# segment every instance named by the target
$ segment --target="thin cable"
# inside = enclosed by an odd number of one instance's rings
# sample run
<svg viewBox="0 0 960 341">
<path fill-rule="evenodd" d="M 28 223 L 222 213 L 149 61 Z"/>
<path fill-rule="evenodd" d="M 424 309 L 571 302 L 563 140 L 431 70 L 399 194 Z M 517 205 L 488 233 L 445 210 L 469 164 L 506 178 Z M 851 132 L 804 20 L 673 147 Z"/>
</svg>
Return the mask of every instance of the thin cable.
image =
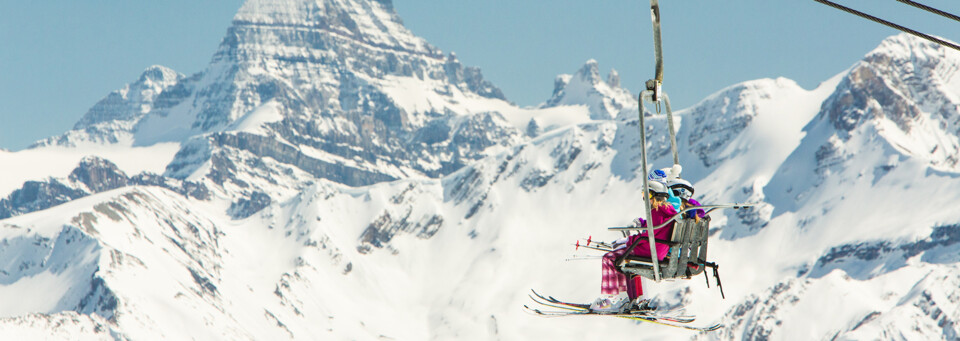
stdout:
<svg viewBox="0 0 960 341">
<path fill-rule="evenodd" d="M 960 22 L 960 16 L 955 15 L 932 7 L 914 1 L 908 0 L 897 0 L 897 1 L 919 8 L 951 19 Z"/>
<path fill-rule="evenodd" d="M 882 19 L 832 2 L 827 0 L 813 0 L 815 1 L 835 8 L 887 26 L 913 35 L 955 50 L 960 51 L 960 46 L 950 42 L 908 28 Z"/>
</svg>

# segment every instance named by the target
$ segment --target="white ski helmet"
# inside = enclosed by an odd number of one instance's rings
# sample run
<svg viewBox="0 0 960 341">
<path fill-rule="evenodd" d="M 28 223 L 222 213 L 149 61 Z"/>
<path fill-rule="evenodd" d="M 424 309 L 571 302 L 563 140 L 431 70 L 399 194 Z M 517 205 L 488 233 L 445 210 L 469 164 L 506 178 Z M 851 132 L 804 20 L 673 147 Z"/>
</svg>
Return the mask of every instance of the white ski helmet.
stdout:
<svg viewBox="0 0 960 341">
<path fill-rule="evenodd" d="M 667 187 L 663 182 L 657 181 L 648 181 L 648 183 L 649 189 L 651 193 L 656 194 L 668 195 L 667 188 Z"/>
<path fill-rule="evenodd" d="M 673 179 L 667 183 L 668 186 L 675 195 L 682 198 L 687 199 L 691 198 L 694 192 L 694 188 L 690 182 L 679 178 L 675 178 L 677 179 Z"/>
</svg>

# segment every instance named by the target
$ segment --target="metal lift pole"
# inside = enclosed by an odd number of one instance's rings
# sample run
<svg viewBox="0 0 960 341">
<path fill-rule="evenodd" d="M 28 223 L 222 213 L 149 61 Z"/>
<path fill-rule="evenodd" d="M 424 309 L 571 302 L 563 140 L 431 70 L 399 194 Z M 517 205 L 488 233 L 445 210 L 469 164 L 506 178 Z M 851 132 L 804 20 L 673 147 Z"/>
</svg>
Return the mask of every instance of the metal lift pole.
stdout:
<svg viewBox="0 0 960 341">
<path fill-rule="evenodd" d="M 647 220 L 648 243 L 650 248 L 655 279 L 655 282 L 660 282 L 661 276 L 655 240 L 652 217 L 652 209 L 647 172 L 646 137 L 645 139 L 646 129 L 644 119 L 643 93 L 639 99 L 639 119 L 641 138 L 642 161 L 645 209 Z M 656 62 L 655 79 L 647 82 L 648 91 L 652 91 L 652 100 L 659 109 L 659 104 L 663 74 L 663 62 L 661 45 L 660 22 L 660 14 L 658 0 L 650 0 L 651 17 L 653 28 Z M 653 84 L 653 89 L 651 89 L 651 81 Z M 627 250 L 629 254 L 633 250 Z"/>
</svg>

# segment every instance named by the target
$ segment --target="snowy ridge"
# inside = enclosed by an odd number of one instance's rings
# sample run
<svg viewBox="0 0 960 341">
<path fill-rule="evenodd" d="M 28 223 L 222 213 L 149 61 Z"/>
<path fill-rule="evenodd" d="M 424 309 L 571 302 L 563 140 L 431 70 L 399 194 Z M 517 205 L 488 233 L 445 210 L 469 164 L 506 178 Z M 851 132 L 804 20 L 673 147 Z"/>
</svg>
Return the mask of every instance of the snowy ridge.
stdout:
<svg viewBox="0 0 960 341">
<path fill-rule="evenodd" d="M 153 110 L 167 106 L 181 91 L 187 77 L 171 69 L 157 65 L 146 68 L 137 80 L 111 93 L 97 103 L 77 122 L 72 130 L 58 137 L 53 137 L 34 143 L 31 148 L 47 146 L 73 146 L 88 144 L 117 144 L 127 146 L 134 144 L 132 133 L 136 123 Z"/>
<path fill-rule="evenodd" d="M 802 89 L 793 81 L 786 79 L 763 79 L 737 84 L 708 97 L 693 107 L 677 113 L 684 119 L 678 127 L 677 139 L 681 146 L 680 160 L 684 160 L 684 177 L 698 185 L 697 196 L 706 202 L 767 202 L 763 189 L 792 150 L 798 146 L 803 135 L 802 128 L 819 110 L 819 104 L 835 89 L 839 75 L 810 91 Z M 766 205 L 747 211 L 729 211 L 721 213 L 731 220 L 727 222 L 713 220 L 726 226 L 720 238 L 734 238 L 755 233 L 769 221 L 772 207 Z M 664 166 L 671 164 L 672 160 L 666 153 L 666 157 L 653 161 Z"/>
<path fill-rule="evenodd" d="M 24 183 L 23 187 L 14 191 L 4 199 L 0 199 L 0 219 L 35 211 L 41 210 L 93 194 L 122 187 L 136 185 L 149 185 L 163 187 L 186 196 L 190 196 L 200 199 L 209 198 L 209 191 L 204 185 L 160 176 L 150 173 L 142 173 L 132 176 L 128 176 L 113 163 L 95 156 L 90 156 L 82 159 L 74 170 L 65 179 L 49 178 L 44 181 L 29 181 Z"/>
<path fill-rule="evenodd" d="M 138 325 L 139 338 L 178 333 L 174 328 L 156 328 L 155 323 L 179 314 L 159 314 L 146 318 L 123 312 L 140 310 L 161 302 L 142 296 L 130 296 L 123 288 L 151 288 L 152 294 L 173 298 L 178 297 L 186 304 L 182 308 L 203 306 L 203 294 L 216 294 L 215 286 L 207 285 L 206 279 L 217 272 L 216 237 L 217 230 L 209 222 L 191 215 L 179 201 L 180 195 L 166 195 L 166 190 L 134 187 L 100 194 L 59 206 L 46 214 L 30 214 L 3 221 L 6 234 L 17 231 L 26 231 L 20 236 L 38 240 L 44 251 L 30 258 L 18 247 L 5 248 L 4 257 L 19 257 L 6 263 L 20 270 L 15 272 L 9 268 L 4 271 L 17 284 L 3 288 L 22 293 L 27 288 L 40 291 L 24 297 L 48 296 L 51 300 L 26 300 L 23 311 L 55 314 L 70 310 L 85 314 L 96 314 L 116 324 Z M 151 267 L 172 270 L 160 276 Z M 168 296 L 161 292 L 172 290 Z M 129 335 L 135 331 L 122 331 Z"/>
<path fill-rule="evenodd" d="M 70 147 L 53 146 L 33 148 L 16 152 L 6 152 L 0 151 L 0 163 L 7 165 L 30 165 L 30 167 L 8 167 L 4 169 L 3 176 L 0 180 L 0 197 L 5 197 L 28 182 L 42 182 L 51 178 L 65 178 L 74 171 L 84 158 L 95 157 L 107 160 L 116 165 L 119 170 L 127 174 L 137 174 L 145 172 L 156 174 L 163 173 L 167 165 L 173 158 L 180 146 L 175 143 L 166 143 L 145 147 L 136 147 L 85 145 Z"/>
<path fill-rule="evenodd" d="M 824 111 L 821 115 L 828 117 L 841 139 L 849 138 L 848 132 L 863 124 L 875 125 L 879 134 L 887 139 L 901 153 L 928 160 L 937 169 L 959 171 L 957 155 L 960 150 L 960 142 L 957 137 L 960 127 L 957 122 L 960 104 L 960 53 L 932 43 L 918 41 L 903 34 L 887 39 L 850 72 L 840 86 L 844 90 L 837 93 L 824 104 Z"/>
</svg>

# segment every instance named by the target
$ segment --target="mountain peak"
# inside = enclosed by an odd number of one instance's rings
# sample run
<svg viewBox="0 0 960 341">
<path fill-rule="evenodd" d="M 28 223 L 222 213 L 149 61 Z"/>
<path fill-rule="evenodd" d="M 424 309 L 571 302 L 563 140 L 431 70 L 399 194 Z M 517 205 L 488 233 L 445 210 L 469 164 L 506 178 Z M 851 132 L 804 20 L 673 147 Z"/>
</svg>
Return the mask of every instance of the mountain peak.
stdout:
<svg viewBox="0 0 960 341">
<path fill-rule="evenodd" d="M 588 105 L 592 119 L 611 119 L 617 116 L 622 110 L 636 107 L 637 103 L 628 90 L 621 87 L 619 75 L 615 70 L 611 70 L 605 82 L 600 75 L 599 65 L 596 60 L 590 59 L 573 75 L 560 75 L 555 79 L 553 95 L 542 107 L 554 107 L 564 105 Z"/>
<path fill-rule="evenodd" d="M 169 68 L 158 65 L 154 65 L 145 69 L 137 80 L 111 93 L 94 105 L 75 125 L 74 129 L 83 129 L 99 123 L 120 120 L 138 119 L 151 110 L 154 102 L 163 91 L 172 87 L 185 78 L 185 76 Z"/>
<path fill-rule="evenodd" d="M 593 59 L 590 59 L 578 70 L 575 76 L 587 83 L 594 84 L 601 80 L 599 69 L 599 65 L 597 61 Z"/>
<path fill-rule="evenodd" d="M 247 0 L 234 17 L 234 24 L 244 24 L 274 26 L 280 25 L 325 30 L 331 33 L 360 40 L 374 45 L 432 54 L 434 49 L 425 40 L 414 35 L 404 27 L 390 0 Z"/>
<path fill-rule="evenodd" d="M 901 33 L 885 39 L 873 50 L 865 55 L 865 60 L 874 60 L 882 56 L 898 59 L 915 59 L 924 60 L 941 58 L 948 54 L 957 54 L 942 45 L 905 33 Z"/>
<path fill-rule="evenodd" d="M 613 88 L 617 88 L 621 87 L 619 74 L 615 69 L 611 69 L 610 73 L 608 74 L 607 81 L 606 80 L 607 85 Z"/>
<path fill-rule="evenodd" d="M 179 80 L 183 76 L 174 70 L 161 65 L 152 65 L 144 70 L 136 83 L 162 83 L 166 85 L 172 84 Z"/>
</svg>

